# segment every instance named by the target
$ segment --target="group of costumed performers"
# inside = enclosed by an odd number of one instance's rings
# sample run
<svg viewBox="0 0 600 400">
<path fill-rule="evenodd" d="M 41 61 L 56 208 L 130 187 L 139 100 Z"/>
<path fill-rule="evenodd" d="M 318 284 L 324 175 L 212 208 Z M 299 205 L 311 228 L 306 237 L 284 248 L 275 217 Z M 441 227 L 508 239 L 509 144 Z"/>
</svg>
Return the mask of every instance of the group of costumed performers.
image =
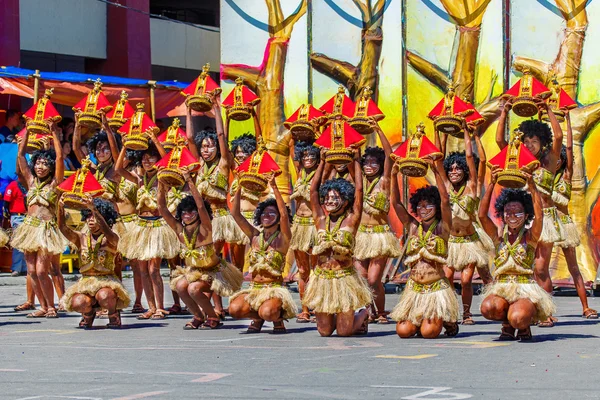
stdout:
<svg viewBox="0 0 600 400">
<path fill-rule="evenodd" d="M 305 104 L 284 124 L 290 131 L 296 178 L 290 198 L 294 212 L 293 216 L 274 180 L 281 170 L 268 153 L 255 108 L 260 100 L 240 83 L 222 104 L 218 87 L 204 74 L 193 84 L 206 91 L 201 95 L 188 92 L 185 132 L 176 120 L 162 135 L 140 105 L 124 117 L 124 94 L 111 115 L 98 83 L 76 115 L 73 148 L 83 167 L 64 182 L 63 156 L 55 125 L 60 118 L 46 96 L 35 106 L 27 126 L 46 128 L 45 136 L 27 133 L 20 138 L 17 173 L 27 192 L 27 218 L 12 234 L 11 245 L 24 252 L 28 268 L 28 301 L 18 309 L 33 310 L 31 317 L 57 318 L 54 296 L 56 290 L 61 308 L 82 313 L 80 328 L 91 328 L 96 317 L 107 315 L 109 328 L 121 327 L 121 312 L 131 301 L 121 281 L 121 268 L 127 262 L 133 271 L 135 298 L 132 311 L 141 319 L 162 319 L 171 313 L 189 312 L 193 318 L 183 326 L 187 330 L 220 328 L 227 312 L 234 318 L 252 320 L 246 333 L 260 333 L 266 320 L 273 324 L 273 333 L 287 333 L 284 321 L 315 322 L 320 336 L 367 335 L 369 323 L 389 324 L 383 280 L 391 259 L 401 259 L 409 271 L 405 288 L 390 314 L 400 338 L 457 336 L 460 324 L 472 325 L 473 278 L 476 271 L 485 285 L 481 313 L 487 319 L 502 322 L 501 340 L 531 340 L 531 323 L 545 328 L 555 324 L 549 265 L 554 244 L 562 249 L 583 307 L 583 318 L 599 317 L 588 305 L 585 287 L 575 256 L 580 237 L 568 209 L 573 171 L 573 136 L 568 108 L 556 108 L 539 96 L 529 103 L 541 118 L 523 121 L 508 142 L 505 138 L 505 121 L 518 96 L 506 96 L 495 137 L 501 154 L 488 161 L 480 139 L 482 117 L 467 103 L 454 96 L 453 88 L 429 115 L 435 122 L 434 144 L 426 137 L 422 123 L 395 151 L 377 122 L 384 117 L 364 87 L 355 103 L 341 90 L 320 109 Z M 79 252 L 81 279 L 65 291 L 57 259 L 67 246 Z M 289 254 L 293 253 L 298 270 L 296 277 L 301 301 L 300 314 L 283 275 Z M 430 169 L 433 184 L 417 189 L 404 204 L 401 198 L 402 177 L 424 177 Z M 215 119 L 216 130 L 195 131 L 192 114 L 200 109 Z M 253 119 L 255 131 L 229 140 L 230 127 L 236 120 Z M 161 262 L 168 261 L 174 306 L 166 310 Z M 389 225 L 392 207 L 405 230 L 404 247 Z M 66 209 L 79 210 L 84 227 L 74 231 Z M 465 151 L 445 153 L 450 134 Z M 462 309 L 454 287 L 455 272 L 460 274 Z M 363 148 L 366 135 L 371 135 L 382 145 Z M 566 124 L 566 143 L 563 147 L 563 133 L 555 112 L 560 113 Z M 244 266 L 252 279 L 248 287 L 242 288 Z M 89 104 L 96 106 L 96 125 L 90 123 Z M 40 309 L 34 310 L 34 294 L 39 299 Z M 222 297 L 229 297 L 228 310 L 223 307 Z M 81 150 L 85 137 L 89 156 Z M 0 245 L 9 236 L 0 231 Z M 39 147 L 26 162 L 25 154 Z M 144 293 L 149 309 L 141 307 Z M 485 184 L 487 167 L 492 170 Z"/>
</svg>

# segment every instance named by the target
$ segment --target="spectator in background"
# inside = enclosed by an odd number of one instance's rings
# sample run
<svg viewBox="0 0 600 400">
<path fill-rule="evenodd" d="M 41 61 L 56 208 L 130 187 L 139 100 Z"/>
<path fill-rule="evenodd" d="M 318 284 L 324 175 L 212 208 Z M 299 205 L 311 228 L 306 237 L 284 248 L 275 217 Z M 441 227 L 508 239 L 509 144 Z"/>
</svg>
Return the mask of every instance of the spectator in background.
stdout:
<svg viewBox="0 0 600 400">
<path fill-rule="evenodd" d="M 8 137 L 12 135 L 13 136 L 18 133 L 22 126 L 21 115 L 17 110 L 13 109 L 9 109 L 6 113 L 6 122 L 4 126 L 0 128 L 0 143 L 5 142 Z"/>
<path fill-rule="evenodd" d="M 0 143 L 0 194 L 5 193 L 7 186 L 13 181 L 17 179 L 16 170 L 16 165 L 18 146 L 15 139 L 13 142 L 8 142 Z M 0 202 L 0 208 L 2 207 Z"/>
<path fill-rule="evenodd" d="M 62 119 L 60 126 L 63 135 L 62 140 L 71 142 L 74 130 L 75 124 L 74 120 L 71 118 L 66 117 Z"/>
<path fill-rule="evenodd" d="M 3 197 L 4 199 L 4 215 L 10 218 L 10 223 L 13 230 L 23 223 L 25 217 L 26 211 L 25 199 L 27 191 L 24 186 L 20 184 L 17 180 L 13 180 L 7 187 Z M 21 251 L 13 248 L 12 257 L 12 264 L 11 268 L 13 276 L 25 275 L 27 272 L 27 266 L 25 262 L 24 255 Z"/>
<path fill-rule="evenodd" d="M 63 151 L 65 168 L 65 171 L 74 171 L 77 169 L 76 168 L 70 158 L 72 151 L 71 143 L 63 140 L 61 143 Z"/>
</svg>

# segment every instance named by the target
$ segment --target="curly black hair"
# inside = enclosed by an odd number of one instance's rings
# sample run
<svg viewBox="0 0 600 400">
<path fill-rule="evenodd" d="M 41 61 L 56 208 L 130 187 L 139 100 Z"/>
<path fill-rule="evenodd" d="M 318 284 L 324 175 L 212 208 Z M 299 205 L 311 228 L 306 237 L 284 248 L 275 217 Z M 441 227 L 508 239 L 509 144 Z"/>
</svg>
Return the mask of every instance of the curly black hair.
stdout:
<svg viewBox="0 0 600 400">
<path fill-rule="evenodd" d="M 231 152 L 235 155 L 238 147 L 240 147 L 243 152 L 249 155 L 255 152 L 257 147 L 256 137 L 249 133 L 245 133 L 232 140 L 230 147 Z"/>
<path fill-rule="evenodd" d="M 323 204 L 324 200 L 328 193 L 328 192 L 332 190 L 338 192 L 341 197 L 343 201 L 348 201 L 348 207 L 352 207 L 355 197 L 355 189 L 354 185 L 347 180 L 342 178 L 334 178 L 326 181 L 320 186 L 319 191 L 319 198 L 320 204 Z"/>
<path fill-rule="evenodd" d="M 90 153 L 95 155 L 96 149 L 99 143 L 104 142 L 108 143 L 108 136 L 107 131 L 101 130 L 89 139 L 86 143 L 86 145 Z M 117 143 L 117 150 L 120 151 L 121 147 L 121 135 L 115 135 L 114 137 Z"/>
<path fill-rule="evenodd" d="M 445 158 L 443 163 L 446 174 L 448 174 L 453 164 L 457 164 L 458 168 L 463 170 L 464 176 L 464 182 L 468 181 L 470 178 L 470 173 L 467 162 L 465 151 L 461 152 L 452 152 Z M 476 169 L 477 170 L 479 166 L 479 157 L 474 154 L 473 156 Z"/>
<path fill-rule="evenodd" d="M 552 143 L 553 138 L 551 129 L 548 124 L 538 120 L 530 119 L 522 122 L 519 126 L 519 131 L 522 132 L 521 140 L 528 138 L 538 137 L 539 138 L 542 150 L 547 149 Z"/>
<path fill-rule="evenodd" d="M 46 160 L 50 169 L 48 176 L 53 177 L 55 173 L 56 163 L 56 153 L 52 150 L 38 150 L 33 153 L 30 160 L 29 165 L 30 170 L 33 176 L 37 176 L 34 168 L 36 163 L 39 159 Z"/>
<path fill-rule="evenodd" d="M 115 224 L 119 215 L 114 206 L 112 202 L 101 198 L 96 198 L 92 200 L 95 207 L 108 225 L 111 227 Z M 90 217 L 92 213 L 89 209 L 81 209 L 81 220 L 86 221 Z"/>
<path fill-rule="evenodd" d="M 144 152 L 140 151 L 127 149 L 126 152 L 126 157 L 129 161 L 131 165 L 137 167 L 141 165 L 141 161 L 142 153 Z"/>
<path fill-rule="evenodd" d="M 195 201 L 192 195 L 188 195 L 181 200 L 177 207 L 176 212 L 175 218 L 179 221 L 181 221 L 181 216 L 182 212 L 187 211 L 197 211 L 198 209 Z M 209 203 L 205 200 L 203 200 L 205 208 L 208 214 L 211 221 L 213 217 L 212 210 Z"/>
<path fill-rule="evenodd" d="M 559 161 L 560 163 L 557 169 L 557 174 L 561 172 L 563 172 L 566 167 L 567 159 L 567 153 L 566 146 L 563 145 L 560 152 Z"/>
<path fill-rule="evenodd" d="M 320 150 L 318 147 L 314 146 L 312 141 L 300 141 L 295 144 L 294 151 L 294 161 L 301 161 L 302 156 L 305 151 L 317 157 L 317 165 L 320 161 Z"/>
<path fill-rule="evenodd" d="M 258 227 L 262 227 L 261 221 L 261 217 L 265 209 L 270 206 L 274 206 L 277 210 L 278 208 L 277 203 L 275 198 L 268 198 L 258 204 L 256 210 L 255 208 L 253 219 L 254 225 Z M 286 207 L 289 221 L 292 222 L 292 216 L 291 211 L 287 205 Z"/>
<path fill-rule="evenodd" d="M 194 136 L 194 141 L 199 151 L 202 146 L 202 142 L 206 139 L 209 139 L 213 141 L 216 147 L 216 160 L 220 160 L 221 156 L 220 148 L 216 131 L 211 129 L 207 129 L 197 132 Z"/>
<path fill-rule="evenodd" d="M 521 189 L 504 188 L 496 199 L 494 207 L 496 217 L 504 219 L 504 209 L 507 204 L 511 202 L 518 202 L 522 204 L 527 215 L 526 224 L 532 221 L 534 217 L 534 209 L 532 195 L 528 192 Z"/>
<path fill-rule="evenodd" d="M 367 147 L 364 152 L 360 160 L 361 167 L 364 167 L 364 165 L 368 156 L 374 157 L 377 161 L 380 166 L 379 170 L 378 175 L 382 175 L 384 171 L 383 167 L 385 163 L 386 158 L 384 150 L 381 148 L 376 146 L 374 147 Z"/>
<path fill-rule="evenodd" d="M 419 203 L 424 200 L 436 206 L 436 219 L 441 220 L 442 217 L 441 212 L 441 198 L 437 187 L 433 186 L 426 186 L 415 191 L 413 195 L 411 196 L 409 201 L 411 208 L 413 214 L 417 215 L 417 207 Z"/>
</svg>

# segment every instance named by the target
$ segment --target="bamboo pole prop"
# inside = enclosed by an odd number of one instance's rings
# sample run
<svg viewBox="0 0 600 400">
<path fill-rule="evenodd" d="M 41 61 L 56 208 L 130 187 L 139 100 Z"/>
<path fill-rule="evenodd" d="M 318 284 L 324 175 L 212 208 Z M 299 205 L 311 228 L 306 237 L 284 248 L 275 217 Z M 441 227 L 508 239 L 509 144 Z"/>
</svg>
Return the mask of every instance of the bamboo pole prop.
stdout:
<svg viewBox="0 0 600 400">
<path fill-rule="evenodd" d="M 148 81 L 148 84 L 150 88 L 150 99 L 151 113 L 151 117 L 154 122 L 156 121 L 155 95 L 156 81 L 150 80 L 152 81 Z"/>
<path fill-rule="evenodd" d="M 40 70 L 37 70 L 36 68 L 34 75 L 33 74 L 34 80 L 34 97 L 33 99 L 34 105 L 38 100 L 39 86 Z"/>
</svg>

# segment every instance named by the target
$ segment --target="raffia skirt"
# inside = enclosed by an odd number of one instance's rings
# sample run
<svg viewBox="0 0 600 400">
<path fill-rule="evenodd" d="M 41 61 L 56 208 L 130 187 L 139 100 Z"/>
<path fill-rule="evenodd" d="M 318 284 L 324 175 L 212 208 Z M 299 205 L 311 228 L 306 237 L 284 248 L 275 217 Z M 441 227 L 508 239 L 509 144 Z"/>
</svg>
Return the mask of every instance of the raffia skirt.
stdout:
<svg viewBox="0 0 600 400">
<path fill-rule="evenodd" d="M 486 286 L 481 295 L 483 299 L 491 295 L 495 295 L 504 299 L 511 304 L 521 299 L 528 299 L 536 306 L 536 312 L 535 321 L 545 321 L 548 317 L 556 312 L 556 307 L 552 299 L 551 295 L 540 286 L 528 275 L 513 275 L 498 275 L 491 284 Z"/>
<path fill-rule="evenodd" d="M 0 228 L 0 247 L 4 247 L 8 243 L 10 239 L 8 234 L 5 230 Z"/>
<path fill-rule="evenodd" d="M 137 214 L 128 214 L 119 216 L 116 222 L 113 226 L 113 230 L 120 238 L 124 236 L 125 233 L 132 229 L 136 222 Z"/>
<path fill-rule="evenodd" d="M 150 260 L 155 258 L 170 259 L 178 255 L 181 247 L 179 240 L 176 234 L 166 223 L 162 217 L 146 217 L 138 216 L 133 224 L 127 228 L 120 238 L 118 246 L 118 251 L 130 260 Z"/>
<path fill-rule="evenodd" d="M 318 266 L 311 272 L 309 281 L 305 291 L 302 304 L 318 313 L 334 314 L 343 312 L 354 311 L 373 303 L 373 295 L 365 279 L 358 275 L 356 271 L 353 267 L 337 270 L 322 269 Z"/>
<path fill-rule="evenodd" d="M 399 241 L 395 235 L 391 230 L 388 224 L 380 225 L 367 225 L 361 224 L 356 235 L 354 251 L 354 258 L 358 260 L 365 260 L 380 257 L 396 258 L 401 256 L 402 252 Z"/>
<path fill-rule="evenodd" d="M 72 308 L 72 299 L 77 294 L 82 294 L 94 297 L 100 289 L 108 288 L 112 289 L 117 295 L 117 310 L 121 310 L 127 308 L 130 303 L 130 298 L 127 291 L 119 279 L 115 275 L 92 276 L 86 276 L 84 275 L 74 284 L 67 289 L 63 297 L 61 298 L 60 303 L 68 311 L 74 311 Z M 96 308 L 100 308 L 99 304 Z"/>
<path fill-rule="evenodd" d="M 244 299 L 254 311 L 258 311 L 259 309 L 265 301 L 273 299 L 278 299 L 282 301 L 283 319 L 289 319 L 295 317 L 298 310 L 298 308 L 288 289 L 283 287 L 280 283 L 261 284 L 259 283 L 252 283 L 248 289 L 241 290 L 235 293 L 231 296 L 229 301 L 230 303 L 238 297 L 244 295 Z"/>
<path fill-rule="evenodd" d="M 41 250 L 45 251 L 51 254 L 62 254 L 70 243 L 62 234 L 59 230 L 55 220 L 45 221 L 33 216 L 27 215 L 22 224 L 15 229 L 10 243 L 11 247 L 24 252 L 37 252 Z"/>
<path fill-rule="evenodd" d="M 574 248 L 580 245 L 581 241 L 579 232 L 577 227 L 570 215 L 562 213 L 558 210 L 558 220 L 563 237 L 563 241 L 557 243 L 557 245 L 563 248 Z"/>
<path fill-rule="evenodd" d="M 213 242 L 223 241 L 232 244 L 249 244 L 249 238 L 244 233 L 235 221 L 233 217 L 226 208 L 220 208 L 213 210 L 212 231 Z"/>
<path fill-rule="evenodd" d="M 441 319 L 445 322 L 457 322 L 460 316 L 460 311 L 458 299 L 450 282 L 445 278 L 432 283 L 426 284 L 421 284 L 409 279 L 400 297 L 399 301 L 390 314 L 390 318 L 398 322 L 409 321 L 416 326 L 420 326 L 423 320 L 434 319 Z"/>
<path fill-rule="evenodd" d="M 563 237 L 560 224 L 559 223 L 557 211 L 556 207 L 543 208 L 543 226 L 539 241 L 545 243 L 554 243 L 562 241 Z"/>
<path fill-rule="evenodd" d="M 453 268 L 457 271 L 462 271 L 466 266 L 473 265 L 480 268 L 489 268 L 490 258 L 490 254 L 482 241 L 481 241 L 477 232 L 476 232 L 471 235 L 460 237 L 454 236 L 450 236 L 448 242 L 448 246 L 447 265 Z"/>
<path fill-rule="evenodd" d="M 187 280 L 188 284 L 195 282 L 201 281 L 211 284 L 210 290 L 222 297 L 227 297 L 240 290 L 243 280 L 243 275 L 236 267 L 222 259 L 215 267 L 202 268 L 190 266 L 184 268 L 180 267 L 176 268 L 171 275 L 170 286 L 172 290 L 176 291 L 178 282 L 182 279 Z"/>
<path fill-rule="evenodd" d="M 296 215 L 293 219 L 292 229 L 291 227 L 292 235 L 290 243 L 290 249 L 301 251 L 310 254 L 315 243 L 317 234 L 316 228 L 314 224 L 314 219 L 311 217 L 301 217 Z"/>
</svg>

